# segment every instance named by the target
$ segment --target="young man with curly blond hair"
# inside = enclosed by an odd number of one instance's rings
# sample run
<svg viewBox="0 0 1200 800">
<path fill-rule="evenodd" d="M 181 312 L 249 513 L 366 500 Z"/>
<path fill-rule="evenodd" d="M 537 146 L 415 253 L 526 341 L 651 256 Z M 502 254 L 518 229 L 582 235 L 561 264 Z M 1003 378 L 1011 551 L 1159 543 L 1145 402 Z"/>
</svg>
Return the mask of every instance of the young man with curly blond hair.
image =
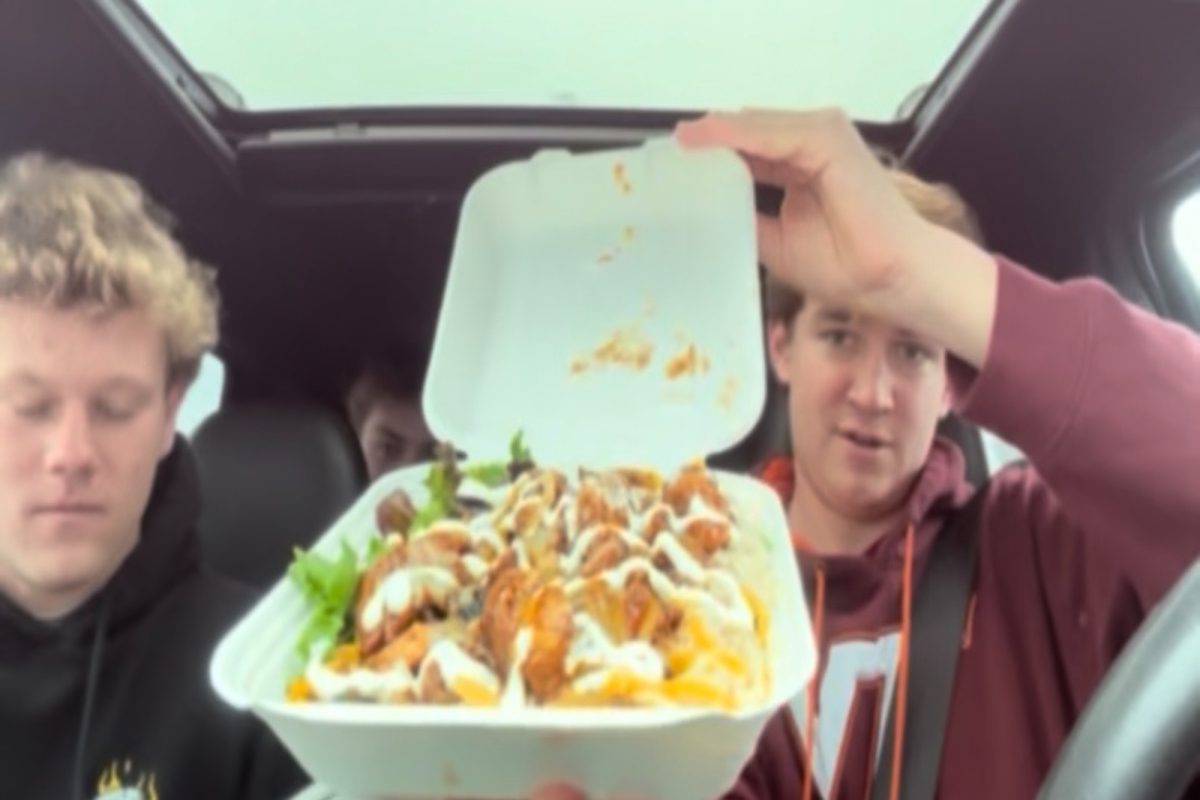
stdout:
<svg viewBox="0 0 1200 800">
<path fill-rule="evenodd" d="M 288 755 L 257 720 L 222 706 L 208 686 L 207 664 L 218 638 L 236 619 L 251 598 L 243 589 L 202 569 L 194 529 L 201 502 L 195 467 L 186 443 L 175 434 L 175 415 L 203 354 L 216 344 L 218 303 L 211 272 L 186 256 L 161 215 L 133 180 L 114 173 L 30 154 L 10 161 L 0 172 L 0 709 L 0 752 L 4 753 L 3 787 L 5 796 L 48 799 L 132 796 L 170 800 L 187 797 L 280 798 L 298 786 L 302 777 Z"/>
</svg>

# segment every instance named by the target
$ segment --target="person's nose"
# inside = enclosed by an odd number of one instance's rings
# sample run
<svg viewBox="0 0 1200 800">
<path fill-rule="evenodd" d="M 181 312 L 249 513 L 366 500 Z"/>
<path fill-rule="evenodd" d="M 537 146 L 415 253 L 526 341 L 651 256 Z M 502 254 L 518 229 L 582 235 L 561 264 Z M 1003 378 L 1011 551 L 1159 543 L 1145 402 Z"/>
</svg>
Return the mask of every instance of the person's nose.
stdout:
<svg viewBox="0 0 1200 800">
<path fill-rule="evenodd" d="M 867 348 L 856 361 L 849 396 L 851 403 L 859 410 L 867 414 L 876 414 L 891 411 L 894 406 L 894 376 L 885 353 L 882 349 Z"/>
<path fill-rule="evenodd" d="M 46 453 L 46 463 L 50 473 L 70 479 L 77 479 L 91 474 L 96 464 L 96 446 L 92 422 L 89 417 L 87 408 L 80 405 L 63 408 L 51 431 L 49 444 Z"/>
</svg>

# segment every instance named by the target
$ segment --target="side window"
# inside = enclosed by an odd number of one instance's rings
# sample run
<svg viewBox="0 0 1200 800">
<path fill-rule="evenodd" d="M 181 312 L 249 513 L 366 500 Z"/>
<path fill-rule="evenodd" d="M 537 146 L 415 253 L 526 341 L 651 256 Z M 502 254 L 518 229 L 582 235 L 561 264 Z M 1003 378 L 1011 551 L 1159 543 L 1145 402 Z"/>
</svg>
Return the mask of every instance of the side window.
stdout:
<svg viewBox="0 0 1200 800">
<path fill-rule="evenodd" d="M 987 430 L 981 429 L 980 431 L 989 474 L 994 474 L 1008 464 L 1025 458 L 1024 454 L 1014 446 Z"/>
<path fill-rule="evenodd" d="M 1182 264 L 1184 271 L 1198 291 L 1200 291 L 1200 187 L 1179 202 L 1172 214 L 1171 225 L 1171 232 L 1174 248 Z"/>
<path fill-rule="evenodd" d="M 184 435 L 190 437 L 199 425 L 220 407 L 224 387 L 225 369 L 220 359 L 211 354 L 206 354 L 202 360 L 198 374 L 183 401 L 177 419 L 177 429 Z"/>
</svg>

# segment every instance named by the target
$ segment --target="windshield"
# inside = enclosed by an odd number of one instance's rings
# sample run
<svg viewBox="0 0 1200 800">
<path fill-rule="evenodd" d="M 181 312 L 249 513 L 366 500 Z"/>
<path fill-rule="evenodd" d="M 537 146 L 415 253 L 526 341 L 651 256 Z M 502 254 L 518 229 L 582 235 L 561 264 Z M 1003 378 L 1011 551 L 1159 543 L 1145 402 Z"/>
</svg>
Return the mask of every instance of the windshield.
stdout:
<svg viewBox="0 0 1200 800">
<path fill-rule="evenodd" d="M 196 70 L 217 82 L 223 102 L 254 110 L 387 106 L 556 107 L 681 110 L 751 106 L 787 107 L 841 105 L 858 119 L 889 121 L 914 93 L 933 79 L 984 8 L 987 0 L 911 0 L 905 3 L 882 3 L 877 0 L 630 0 L 505 0 L 454 0 L 437 2 L 365 0 L 336 4 L 318 0 L 140 0 L 143 7 Z"/>
</svg>

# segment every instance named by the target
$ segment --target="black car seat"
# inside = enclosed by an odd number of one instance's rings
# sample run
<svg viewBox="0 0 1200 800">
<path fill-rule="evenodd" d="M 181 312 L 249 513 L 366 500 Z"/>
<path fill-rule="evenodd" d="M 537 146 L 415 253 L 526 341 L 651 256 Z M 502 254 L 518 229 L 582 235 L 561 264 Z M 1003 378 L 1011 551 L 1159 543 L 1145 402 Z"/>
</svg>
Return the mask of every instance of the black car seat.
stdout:
<svg viewBox="0 0 1200 800">
<path fill-rule="evenodd" d="M 285 574 L 294 547 L 309 547 L 366 487 L 366 474 L 358 444 L 344 418 L 329 409 L 317 405 L 266 403 L 225 407 L 206 420 L 194 434 L 192 443 L 198 465 L 203 501 L 199 532 L 203 561 L 219 572 L 264 590 Z"/>
</svg>

